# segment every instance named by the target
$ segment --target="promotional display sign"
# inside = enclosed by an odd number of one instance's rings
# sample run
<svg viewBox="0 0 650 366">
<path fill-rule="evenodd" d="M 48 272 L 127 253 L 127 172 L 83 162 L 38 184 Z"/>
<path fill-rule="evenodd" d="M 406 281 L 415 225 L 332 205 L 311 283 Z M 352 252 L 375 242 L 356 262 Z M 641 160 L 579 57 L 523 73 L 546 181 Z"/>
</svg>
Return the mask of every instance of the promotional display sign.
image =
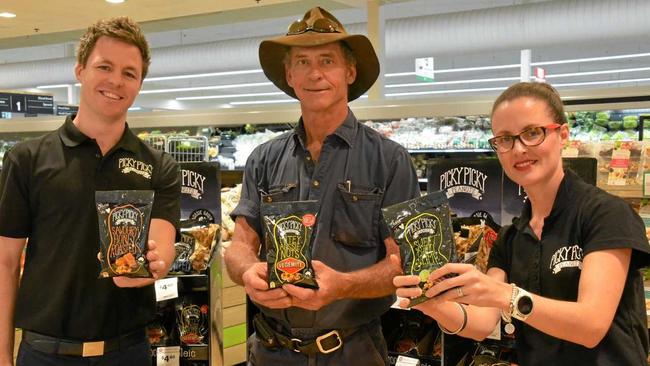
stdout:
<svg viewBox="0 0 650 366">
<path fill-rule="evenodd" d="M 220 192 L 219 167 L 219 162 L 193 162 L 191 163 L 181 163 L 181 220 L 196 220 L 200 222 L 221 224 Z"/>
<path fill-rule="evenodd" d="M 451 210 L 459 217 L 489 217 L 497 224 L 501 224 L 501 194 L 502 170 L 497 159 L 489 158 L 482 159 L 433 159 L 427 165 L 428 192 L 443 191 L 447 196 Z"/>
</svg>

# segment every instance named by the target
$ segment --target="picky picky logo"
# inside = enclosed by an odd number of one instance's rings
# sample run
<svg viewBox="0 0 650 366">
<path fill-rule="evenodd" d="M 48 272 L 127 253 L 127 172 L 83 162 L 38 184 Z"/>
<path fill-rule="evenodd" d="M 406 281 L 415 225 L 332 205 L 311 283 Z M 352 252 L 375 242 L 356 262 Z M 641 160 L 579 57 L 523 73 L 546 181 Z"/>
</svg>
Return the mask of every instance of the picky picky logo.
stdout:
<svg viewBox="0 0 650 366">
<path fill-rule="evenodd" d="M 202 198 L 204 191 L 204 184 L 206 177 L 194 171 L 182 169 L 181 172 L 182 184 L 181 189 L 181 193 L 190 195 L 193 198 L 198 200 Z"/>
<path fill-rule="evenodd" d="M 135 173 L 147 179 L 151 179 L 152 174 L 153 170 L 153 166 L 133 158 L 118 158 L 118 167 L 123 174 Z"/>
<path fill-rule="evenodd" d="M 486 174 L 474 168 L 468 167 L 457 167 L 445 171 L 440 177 L 440 190 L 446 192 L 447 198 L 454 197 L 455 194 L 460 193 L 470 194 L 475 200 L 481 200 L 485 190 L 486 181 L 488 177 Z"/>
</svg>

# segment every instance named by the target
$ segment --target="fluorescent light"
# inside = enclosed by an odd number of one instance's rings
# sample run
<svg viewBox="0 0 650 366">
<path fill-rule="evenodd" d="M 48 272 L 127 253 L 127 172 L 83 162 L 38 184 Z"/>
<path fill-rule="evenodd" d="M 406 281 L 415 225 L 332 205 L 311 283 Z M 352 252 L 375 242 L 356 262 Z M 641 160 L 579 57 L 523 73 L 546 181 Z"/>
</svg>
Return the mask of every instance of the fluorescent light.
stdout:
<svg viewBox="0 0 650 366">
<path fill-rule="evenodd" d="M 448 69 L 434 70 L 434 74 L 439 74 L 459 72 L 478 71 L 488 70 L 505 69 L 516 68 L 520 68 L 521 64 L 510 64 L 506 65 L 485 66 L 481 67 L 472 67 L 464 68 Z M 383 75 L 386 77 L 391 77 L 404 76 L 415 75 L 415 72 L 404 72 L 400 73 L 389 73 Z"/>
<path fill-rule="evenodd" d="M 68 84 L 55 84 L 53 85 L 46 85 L 36 86 L 37 89 L 49 89 L 62 88 L 66 88 L 72 85 Z"/>
<path fill-rule="evenodd" d="M 440 94 L 464 93 L 467 92 L 492 91 L 498 91 L 507 89 L 507 87 L 494 87 L 492 88 L 484 88 L 462 89 L 443 90 L 427 91 L 415 92 L 393 93 L 389 93 L 385 94 L 386 97 L 405 96 L 425 95 Z"/>
<path fill-rule="evenodd" d="M 283 99 L 281 100 L 277 100 L 255 101 L 249 101 L 231 102 L 228 104 L 233 105 L 249 105 L 266 104 L 287 103 L 298 103 L 299 101 L 295 99 Z"/>
<path fill-rule="evenodd" d="M 531 63 L 532 66 L 549 65 L 565 64 L 574 63 L 591 62 L 611 60 L 633 58 L 646 57 L 650 57 L 650 53 L 640 53 L 638 54 L 631 54 L 611 56 L 596 57 L 590 58 L 586 58 L 563 60 L 549 61 L 539 62 L 535 62 Z"/>
<path fill-rule="evenodd" d="M 629 79 L 611 80 L 601 81 L 583 82 L 567 83 L 563 83 L 551 84 L 555 87 L 577 86 L 596 85 L 606 85 L 610 84 L 629 83 L 643 82 L 650 81 L 650 78 L 639 78 L 637 79 Z"/>
<path fill-rule="evenodd" d="M 0 12 L 0 17 L 7 18 L 15 18 L 16 16 L 16 14 L 9 12 Z"/>
<path fill-rule="evenodd" d="M 217 99 L 221 99 L 234 98 L 245 97 L 268 96 L 285 95 L 285 92 L 270 92 L 268 93 L 248 93 L 240 94 L 218 95 L 204 96 L 184 97 L 180 97 L 174 98 L 177 100 L 196 100 Z"/>
<path fill-rule="evenodd" d="M 136 106 L 128 108 L 128 111 L 140 111 L 142 108 L 138 106 Z"/>
<path fill-rule="evenodd" d="M 216 90 L 236 88 L 247 87 L 263 86 L 267 86 L 274 85 L 270 82 L 259 82 L 257 83 L 248 83 L 234 84 L 220 85 L 200 87 L 173 88 L 169 89 L 160 89 L 144 90 L 140 91 L 140 94 L 150 94 L 167 93 L 182 92 L 193 91 L 212 90 Z"/>
<path fill-rule="evenodd" d="M 506 77 L 502 78 L 498 78 L 476 79 L 462 80 L 450 81 L 434 82 L 416 83 L 394 84 L 384 86 L 387 88 L 411 87 L 416 86 L 425 86 L 448 85 L 458 84 L 475 83 L 493 82 L 502 81 L 509 81 L 520 80 L 520 77 Z"/>
<path fill-rule="evenodd" d="M 187 79 L 196 78 L 201 78 L 208 77 L 223 76 L 238 75 L 259 73 L 263 72 L 262 69 L 252 69 L 250 70 L 229 71 L 223 72 L 206 73 L 198 74 L 190 74 L 170 76 L 155 77 L 145 78 L 144 82 L 162 81 L 169 80 Z"/>
<path fill-rule="evenodd" d="M 107 2 L 113 4 L 117 4 L 124 3 L 125 0 L 104 0 Z"/>
<path fill-rule="evenodd" d="M 557 74 L 552 74 L 546 75 L 546 78 L 557 78 L 570 77 L 579 76 L 598 75 L 616 73 L 638 72 L 641 71 L 650 71 L 650 67 L 646 67 L 642 68 L 636 68 L 620 69 L 602 70 L 598 71 L 580 72 L 573 73 Z"/>
</svg>

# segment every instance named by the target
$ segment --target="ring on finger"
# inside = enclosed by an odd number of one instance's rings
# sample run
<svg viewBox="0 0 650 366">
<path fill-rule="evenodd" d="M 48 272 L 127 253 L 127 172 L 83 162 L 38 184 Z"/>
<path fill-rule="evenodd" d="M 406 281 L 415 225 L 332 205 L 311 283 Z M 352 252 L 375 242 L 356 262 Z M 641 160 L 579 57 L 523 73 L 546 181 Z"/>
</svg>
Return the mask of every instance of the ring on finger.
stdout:
<svg viewBox="0 0 650 366">
<path fill-rule="evenodd" d="M 464 297 L 464 294 L 461 287 L 456 287 L 456 291 L 458 295 L 457 297 L 460 298 L 460 297 Z"/>
</svg>

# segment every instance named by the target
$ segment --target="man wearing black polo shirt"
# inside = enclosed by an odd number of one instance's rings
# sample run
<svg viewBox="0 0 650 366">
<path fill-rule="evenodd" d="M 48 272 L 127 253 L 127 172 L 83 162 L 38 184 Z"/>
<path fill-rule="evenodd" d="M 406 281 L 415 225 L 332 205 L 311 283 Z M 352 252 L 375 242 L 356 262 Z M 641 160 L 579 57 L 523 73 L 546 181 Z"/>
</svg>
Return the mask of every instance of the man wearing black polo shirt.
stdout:
<svg viewBox="0 0 650 366">
<path fill-rule="evenodd" d="M 155 190 L 147 255 L 154 278 L 164 277 L 174 257 L 173 243 L 179 218 L 180 181 L 178 165 L 170 156 L 152 149 L 140 141 L 128 128 L 125 115 L 138 93 L 150 62 L 148 45 L 138 25 L 126 17 L 97 22 L 87 30 L 80 43 L 75 74 L 81 85 L 78 115 L 69 117 L 59 129 L 42 137 L 18 145 L 5 156 L 0 183 L 0 313 L 0 366 L 11 366 L 14 325 L 24 330 L 17 365 L 115 365 L 150 365 L 151 361 L 145 326 L 152 318 L 155 309 L 153 279 L 134 279 L 130 278 L 98 279 L 100 265 L 97 256 L 99 249 L 99 233 L 94 201 L 95 190 Z M 28 238 L 24 271 L 18 290 L 19 260 Z"/>
<path fill-rule="evenodd" d="M 386 253 L 397 253 L 397 246 L 382 223 L 380 208 L 420 195 L 417 179 L 408 154 L 400 145 L 383 137 L 358 121 L 348 107 L 348 102 L 361 96 L 374 82 L 379 72 L 379 64 L 371 43 L 365 36 L 347 34 L 338 20 L 322 8 L 313 8 L 299 21 L 292 24 L 287 35 L 262 42 L 259 51 L 262 68 L 269 79 L 284 92 L 300 101 L 302 117 L 294 130 L 258 147 L 251 155 L 246 165 L 241 200 L 232 214 L 237 217 L 233 242 L 226 252 L 227 267 L 232 278 L 245 286 L 248 295 L 260 308 L 264 315 L 256 319 L 256 334 L 250 340 L 249 365 L 267 366 L 286 365 L 347 365 L 382 366 L 388 364 L 386 347 L 382 334 L 379 318 L 393 302 L 391 278 L 401 270 L 386 259 Z M 267 284 L 266 248 L 259 243 L 262 236 L 260 206 L 265 202 L 293 201 L 318 199 L 320 207 L 313 236 L 313 264 L 319 289 L 315 290 L 286 285 L 270 291 Z"/>
</svg>

